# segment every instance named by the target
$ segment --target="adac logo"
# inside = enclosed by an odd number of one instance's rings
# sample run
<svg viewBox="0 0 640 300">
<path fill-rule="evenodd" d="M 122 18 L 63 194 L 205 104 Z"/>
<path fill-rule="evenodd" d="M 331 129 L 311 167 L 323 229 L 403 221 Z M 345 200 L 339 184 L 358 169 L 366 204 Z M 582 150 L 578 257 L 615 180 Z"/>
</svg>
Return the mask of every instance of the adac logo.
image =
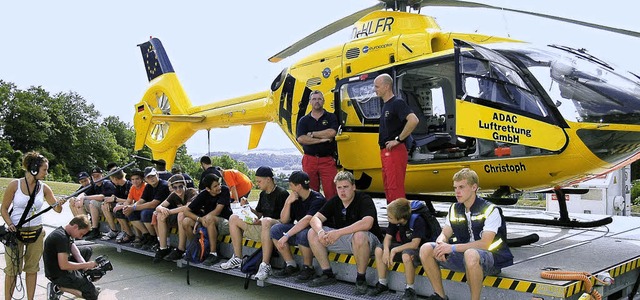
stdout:
<svg viewBox="0 0 640 300">
<path fill-rule="evenodd" d="M 322 75 L 324 78 L 328 78 L 331 74 L 331 69 L 327 67 L 324 70 L 323 68 Z"/>
<path fill-rule="evenodd" d="M 323 120 L 322 123 L 323 126 L 327 126 L 328 124 L 328 120 Z"/>
<path fill-rule="evenodd" d="M 364 53 L 368 53 L 369 49 L 369 47 L 368 46 L 364 46 L 362 49 L 363 54 Z"/>
</svg>

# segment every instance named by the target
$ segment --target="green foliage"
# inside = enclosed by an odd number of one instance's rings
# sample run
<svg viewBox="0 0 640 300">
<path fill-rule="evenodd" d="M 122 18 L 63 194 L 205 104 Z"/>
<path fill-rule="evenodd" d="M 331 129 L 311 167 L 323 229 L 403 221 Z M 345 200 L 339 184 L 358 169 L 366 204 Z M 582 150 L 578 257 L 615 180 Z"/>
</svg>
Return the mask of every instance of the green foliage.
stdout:
<svg viewBox="0 0 640 300">
<path fill-rule="evenodd" d="M 635 205 L 639 205 L 640 203 L 640 180 L 634 180 L 636 181 L 632 182 L 631 195 L 631 199 L 633 204 Z"/>
</svg>

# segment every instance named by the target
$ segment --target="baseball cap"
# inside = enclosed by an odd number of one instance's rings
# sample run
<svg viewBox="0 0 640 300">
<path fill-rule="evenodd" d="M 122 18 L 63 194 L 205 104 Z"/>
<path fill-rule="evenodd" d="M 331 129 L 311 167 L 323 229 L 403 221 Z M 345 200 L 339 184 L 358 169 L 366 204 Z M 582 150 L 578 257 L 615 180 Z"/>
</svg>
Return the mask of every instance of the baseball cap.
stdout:
<svg viewBox="0 0 640 300">
<path fill-rule="evenodd" d="M 256 171 L 255 176 L 264 177 L 269 177 L 273 178 L 274 176 L 274 174 L 272 168 L 268 166 L 260 166 Z"/>
<path fill-rule="evenodd" d="M 96 173 L 103 173 L 103 170 L 99 167 L 95 167 L 91 170 L 91 174 Z"/>
<path fill-rule="evenodd" d="M 146 167 L 144 171 L 144 177 L 146 178 L 148 176 L 153 176 L 157 175 L 157 170 L 155 168 L 151 167 Z"/>
<path fill-rule="evenodd" d="M 84 172 L 80 172 L 78 175 L 78 181 L 80 181 L 81 180 L 89 177 L 89 174 L 88 173 L 83 171 Z"/>
<path fill-rule="evenodd" d="M 183 175 L 179 174 L 176 174 L 172 176 L 168 179 L 169 184 L 179 183 L 181 182 L 186 184 L 186 181 Z"/>
<path fill-rule="evenodd" d="M 290 175 L 289 180 L 289 182 L 295 184 L 309 184 L 310 180 L 308 174 L 302 171 L 295 171 Z"/>
</svg>

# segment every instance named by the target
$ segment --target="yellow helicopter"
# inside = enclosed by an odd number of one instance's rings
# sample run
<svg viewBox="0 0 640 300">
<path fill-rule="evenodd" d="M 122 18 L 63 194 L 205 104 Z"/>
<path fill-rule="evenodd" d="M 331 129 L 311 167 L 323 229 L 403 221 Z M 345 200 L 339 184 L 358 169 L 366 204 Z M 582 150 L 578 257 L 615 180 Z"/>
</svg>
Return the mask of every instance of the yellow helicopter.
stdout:
<svg viewBox="0 0 640 300">
<path fill-rule="evenodd" d="M 491 197 L 495 202 L 517 190 L 554 190 L 560 200 L 560 219 L 541 223 L 574 226 L 596 226 L 609 221 L 577 222 L 569 219 L 562 187 L 595 174 L 601 174 L 630 163 L 638 157 L 640 146 L 640 76 L 614 67 L 584 50 L 557 45 L 538 48 L 516 40 L 474 33 L 443 32 L 433 18 L 416 12 L 426 6 L 478 7 L 523 13 L 637 37 L 637 32 L 553 16 L 465 1 L 382 1 L 328 25 L 268 59 L 277 62 L 343 28 L 352 27 L 352 37 L 350 41 L 306 57 L 280 72 L 266 91 L 198 106 L 192 105 L 177 77 L 160 40 L 153 38 L 140 45 L 150 86 L 135 108 L 136 151 L 146 145 L 151 148 L 155 159 L 163 159 L 171 166 L 177 149 L 199 130 L 244 125 L 251 126 L 248 149 L 257 147 L 267 122 L 276 122 L 299 150 L 295 134 L 298 120 L 309 111 L 310 91 L 319 90 L 325 94 L 325 108 L 336 114 L 341 126 L 337 136 L 338 160 L 341 167 L 354 172 L 358 188 L 379 196 L 383 190 L 377 137 L 381 101 L 374 93 L 373 78 L 385 72 L 394 78 L 395 94 L 407 102 L 421 122 L 412 135 L 405 187 L 408 198 L 453 201 L 450 197 L 435 196 L 429 193 L 450 191 L 452 174 L 463 167 L 473 168 L 481 176 L 483 189 L 495 191 Z M 507 198 L 503 203 L 512 203 L 516 199 Z"/>
</svg>

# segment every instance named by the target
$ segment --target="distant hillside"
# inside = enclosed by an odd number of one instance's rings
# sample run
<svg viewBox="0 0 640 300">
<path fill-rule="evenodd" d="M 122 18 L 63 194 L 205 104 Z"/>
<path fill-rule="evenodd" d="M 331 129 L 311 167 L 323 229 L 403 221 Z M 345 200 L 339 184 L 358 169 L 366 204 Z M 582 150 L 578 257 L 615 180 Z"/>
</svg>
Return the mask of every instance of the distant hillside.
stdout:
<svg viewBox="0 0 640 300">
<path fill-rule="evenodd" d="M 301 162 L 302 156 L 297 149 L 278 149 L 276 150 L 264 150 L 252 151 L 245 153 L 214 152 L 210 152 L 210 156 L 228 155 L 234 159 L 243 162 L 251 169 L 256 169 L 261 166 L 267 165 L 275 169 L 285 169 L 290 170 L 301 169 Z"/>
</svg>

